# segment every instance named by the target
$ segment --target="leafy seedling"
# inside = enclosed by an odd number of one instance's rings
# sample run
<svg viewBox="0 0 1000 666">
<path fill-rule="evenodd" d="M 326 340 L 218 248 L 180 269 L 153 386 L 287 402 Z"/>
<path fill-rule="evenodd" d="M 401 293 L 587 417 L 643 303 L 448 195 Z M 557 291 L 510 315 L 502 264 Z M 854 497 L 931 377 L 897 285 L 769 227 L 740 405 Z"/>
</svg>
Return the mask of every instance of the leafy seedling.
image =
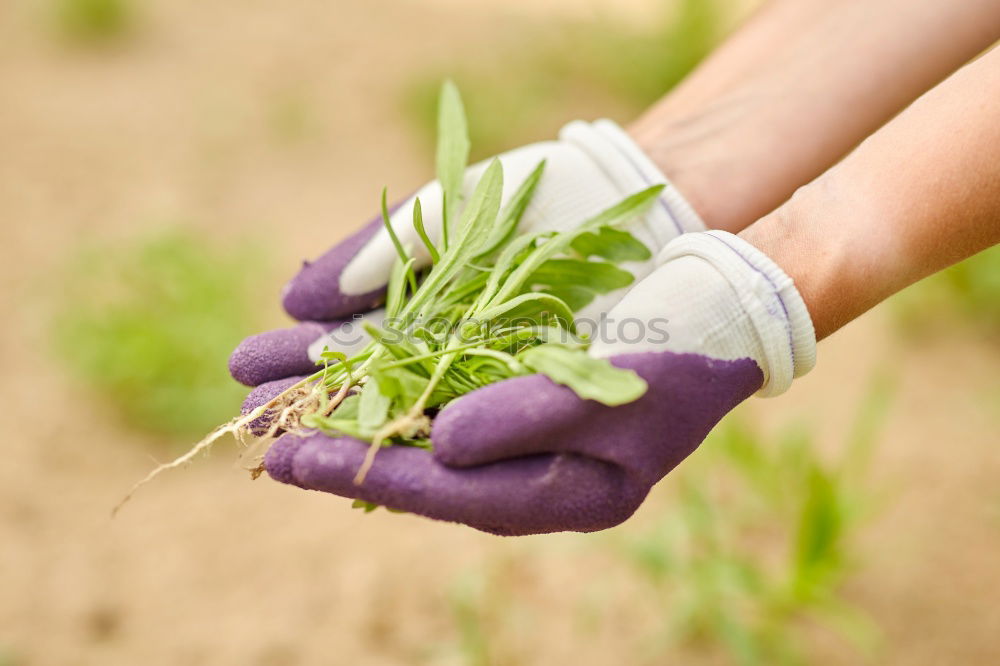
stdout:
<svg viewBox="0 0 1000 666">
<path fill-rule="evenodd" d="M 595 296 L 628 286 L 634 277 L 616 264 L 649 257 L 647 248 L 620 227 L 643 212 L 659 195 L 662 185 L 640 190 L 568 231 L 524 232 L 517 228 L 545 172 L 541 161 L 503 206 L 504 171 L 499 160 L 490 162 L 467 199 L 462 188 L 470 149 L 461 97 L 452 83 L 444 83 L 439 103 L 438 178 L 442 186 L 443 224 L 440 246 L 433 245 L 425 229 L 420 205 L 414 205 L 413 225 L 432 262 L 420 272 L 411 252 L 400 240 L 382 195 L 382 219 L 398 255 L 387 286 L 385 322 L 379 327 L 366 326 L 372 341 L 352 358 L 329 350 L 323 354 L 321 369 L 251 412 L 220 427 L 178 459 L 154 469 L 136 488 L 166 469 L 183 465 L 228 432 L 265 450 L 279 434 L 315 428 L 333 436 L 347 435 L 370 442 L 370 449 L 354 480 L 361 485 L 381 446 L 400 445 L 428 447 L 432 415 L 456 398 L 489 384 L 525 374 L 542 373 L 585 398 L 615 407 L 640 398 L 647 384 L 637 374 L 586 354 L 586 342 L 575 334 L 573 314 Z M 271 426 L 262 434 L 250 430 L 263 417 Z M 254 470 L 263 470 L 258 455 Z"/>
</svg>

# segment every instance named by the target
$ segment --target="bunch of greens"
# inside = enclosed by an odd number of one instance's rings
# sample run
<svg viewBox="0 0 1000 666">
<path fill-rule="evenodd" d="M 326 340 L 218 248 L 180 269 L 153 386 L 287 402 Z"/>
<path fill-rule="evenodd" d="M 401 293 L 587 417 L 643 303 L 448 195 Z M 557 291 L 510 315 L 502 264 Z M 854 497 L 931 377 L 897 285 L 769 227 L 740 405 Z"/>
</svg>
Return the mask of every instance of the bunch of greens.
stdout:
<svg viewBox="0 0 1000 666">
<path fill-rule="evenodd" d="M 576 331 L 573 313 L 601 294 L 629 285 L 634 276 L 617 265 L 622 262 L 649 259 L 649 249 L 619 226 L 641 213 L 659 195 L 662 185 L 639 191 L 568 231 L 518 232 L 518 225 L 545 170 L 541 161 L 502 208 L 503 173 L 500 161 L 493 160 L 466 201 L 461 193 L 469 152 L 466 118 L 458 90 L 446 82 L 440 95 L 437 173 L 443 192 L 443 222 L 439 246 L 426 233 L 419 198 L 414 203 L 412 224 L 432 261 L 428 270 L 417 272 L 411 248 L 404 247 L 390 222 L 384 191 L 382 197 L 382 219 L 398 253 L 387 288 L 385 322 L 379 327 L 365 325 L 372 341 L 354 357 L 326 349 L 321 358 L 322 369 L 250 413 L 216 430 L 182 457 L 153 471 L 146 480 L 164 469 L 184 463 L 228 431 L 243 439 L 262 416 L 271 426 L 258 439 L 258 447 L 267 446 L 281 433 L 306 428 L 371 441 L 371 449 L 355 479 L 361 484 L 380 445 L 430 446 L 429 433 L 433 413 L 451 400 L 491 383 L 519 375 L 542 373 L 585 398 L 613 406 L 633 401 L 644 393 L 647 385 L 637 374 L 586 354 L 587 338 Z"/>
</svg>

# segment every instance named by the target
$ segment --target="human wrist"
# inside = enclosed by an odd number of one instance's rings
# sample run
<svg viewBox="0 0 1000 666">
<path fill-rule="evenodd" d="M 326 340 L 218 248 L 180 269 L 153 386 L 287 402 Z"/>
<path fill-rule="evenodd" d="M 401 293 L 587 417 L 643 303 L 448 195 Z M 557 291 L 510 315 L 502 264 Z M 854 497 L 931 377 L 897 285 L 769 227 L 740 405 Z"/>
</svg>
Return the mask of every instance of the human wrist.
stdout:
<svg viewBox="0 0 1000 666">
<path fill-rule="evenodd" d="M 745 94 L 734 93 L 721 98 L 708 101 L 695 108 L 688 104 L 675 104 L 669 96 L 625 128 L 633 140 L 669 179 L 681 190 L 709 228 L 737 233 L 774 208 L 799 185 L 798 174 L 787 169 L 785 162 L 795 162 L 785 149 L 787 160 L 773 160 L 772 129 L 758 119 L 760 102 Z"/>
<path fill-rule="evenodd" d="M 704 138 L 688 139 L 687 134 L 691 131 L 662 118 L 651 120 L 655 110 L 627 126 L 625 130 L 636 145 L 677 188 L 685 193 L 685 197 L 701 218 L 707 228 L 737 231 L 753 220 L 744 220 L 738 209 L 733 206 L 730 197 L 713 196 L 711 184 L 713 168 L 706 168 L 715 160 L 703 160 L 709 152 Z M 699 147 L 704 149 L 699 157 Z"/>
<path fill-rule="evenodd" d="M 682 291 L 700 292 L 712 302 L 697 330 L 696 339 L 702 340 L 703 351 L 722 358 L 748 357 L 753 359 L 764 373 L 764 383 L 758 394 L 764 396 L 775 396 L 786 391 L 794 379 L 809 372 L 816 363 L 816 339 L 809 313 L 792 279 L 770 257 L 738 236 L 719 230 L 686 235 L 669 244 L 657 257 L 664 267 L 686 265 L 688 284 Z M 719 344 L 720 333 L 726 342 Z"/>
<path fill-rule="evenodd" d="M 790 200 L 741 232 L 739 236 L 768 256 L 792 278 L 812 318 L 817 340 L 822 340 L 896 290 L 886 281 L 899 272 L 894 268 L 901 259 L 893 250 L 881 212 L 839 190 L 835 176 L 824 178 L 798 190 Z"/>
<path fill-rule="evenodd" d="M 706 225 L 683 193 L 634 140 L 629 134 L 613 121 L 604 118 L 593 122 L 575 121 L 568 124 L 560 131 L 559 138 L 575 145 L 590 156 L 616 184 L 622 193 L 630 193 L 638 189 L 660 184 L 665 185 L 648 214 L 660 229 L 657 236 L 662 245 L 682 233 L 705 231 Z"/>
</svg>

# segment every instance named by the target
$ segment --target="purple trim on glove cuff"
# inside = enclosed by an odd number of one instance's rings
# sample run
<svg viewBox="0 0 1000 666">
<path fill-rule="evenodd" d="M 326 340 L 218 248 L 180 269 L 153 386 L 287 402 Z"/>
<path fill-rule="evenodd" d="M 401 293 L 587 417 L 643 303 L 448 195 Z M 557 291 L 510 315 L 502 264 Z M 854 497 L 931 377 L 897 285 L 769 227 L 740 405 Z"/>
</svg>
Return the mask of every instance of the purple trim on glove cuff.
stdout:
<svg viewBox="0 0 1000 666">
<path fill-rule="evenodd" d="M 616 152 L 624 158 L 627 163 L 631 166 L 639 177 L 648 187 L 659 183 L 654 183 L 647 177 L 645 173 L 635 161 L 632 156 L 625 151 L 613 141 L 607 142 L 613 147 Z M 669 218 L 678 234 L 683 234 L 685 231 L 670 207 L 667 201 L 661 196 L 656 197 L 656 201 Z M 667 184 L 666 187 L 671 187 L 671 184 Z"/>
<path fill-rule="evenodd" d="M 366 312 L 378 306 L 383 300 L 385 289 L 381 288 L 367 293 L 354 295 L 341 293 L 340 288 L 340 276 L 348 264 L 361 249 L 377 232 L 382 226 L 381 218 L 376 218 L 360 230 L 331 249 L 313 262 L 304 261 L 302 270 L 286 285 L 282 295 L 283 305 L 288 314 L 299 320 L 317 320 L 324 321 L 348 317 L 354 314 Z"/>
<path fill-rule="evenodd" d="M 747 259 L 738 249 L 734 247 L 724 239 L 708 233 L 707 237 L 711 238 L 721 243 L 740 258 L 748 267 L 767 281 L 771 288 L 781 307 L 785 322 L 790 321 L 788 308 L 785 303 L 782 297 L 780 288 L 769 275 Z M 790 352 L 792 357 L 792 362 L 793 368 L 795 363 L 795 350 L 794 337 L 790 326 L 786 325 Z"/>
</svg>

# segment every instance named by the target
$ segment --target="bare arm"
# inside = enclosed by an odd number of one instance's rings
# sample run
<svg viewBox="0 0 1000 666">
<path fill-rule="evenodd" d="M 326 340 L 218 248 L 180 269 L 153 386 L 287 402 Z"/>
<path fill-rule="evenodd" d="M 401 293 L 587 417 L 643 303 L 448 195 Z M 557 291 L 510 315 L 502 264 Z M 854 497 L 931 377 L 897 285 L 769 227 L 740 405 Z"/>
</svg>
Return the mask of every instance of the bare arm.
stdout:
<svg viewBox="0 0 1000 666">
<path fill-rule="evenodd" d="M 795 189 L 819 175 L 897 112 L 1000 37 L 1000 1 L 987 0 L 775 0 L 763 8 L 680 85 L 628 128 L 631 134 L 693 204 L 709 226 L 736 232 L 785 201 Z"/>
<path fill-rule="evenodd" d="M 825 337 L 896 291 L 957 261 L 1000 242 L 1000 49 L 996 49 L 954 74 L 862 144 L 841 163 L 795 194 L 790 201 L 740 234 L 769 255 L 794 278 L 814 321 L 818 338 Z"/>
</svg>

